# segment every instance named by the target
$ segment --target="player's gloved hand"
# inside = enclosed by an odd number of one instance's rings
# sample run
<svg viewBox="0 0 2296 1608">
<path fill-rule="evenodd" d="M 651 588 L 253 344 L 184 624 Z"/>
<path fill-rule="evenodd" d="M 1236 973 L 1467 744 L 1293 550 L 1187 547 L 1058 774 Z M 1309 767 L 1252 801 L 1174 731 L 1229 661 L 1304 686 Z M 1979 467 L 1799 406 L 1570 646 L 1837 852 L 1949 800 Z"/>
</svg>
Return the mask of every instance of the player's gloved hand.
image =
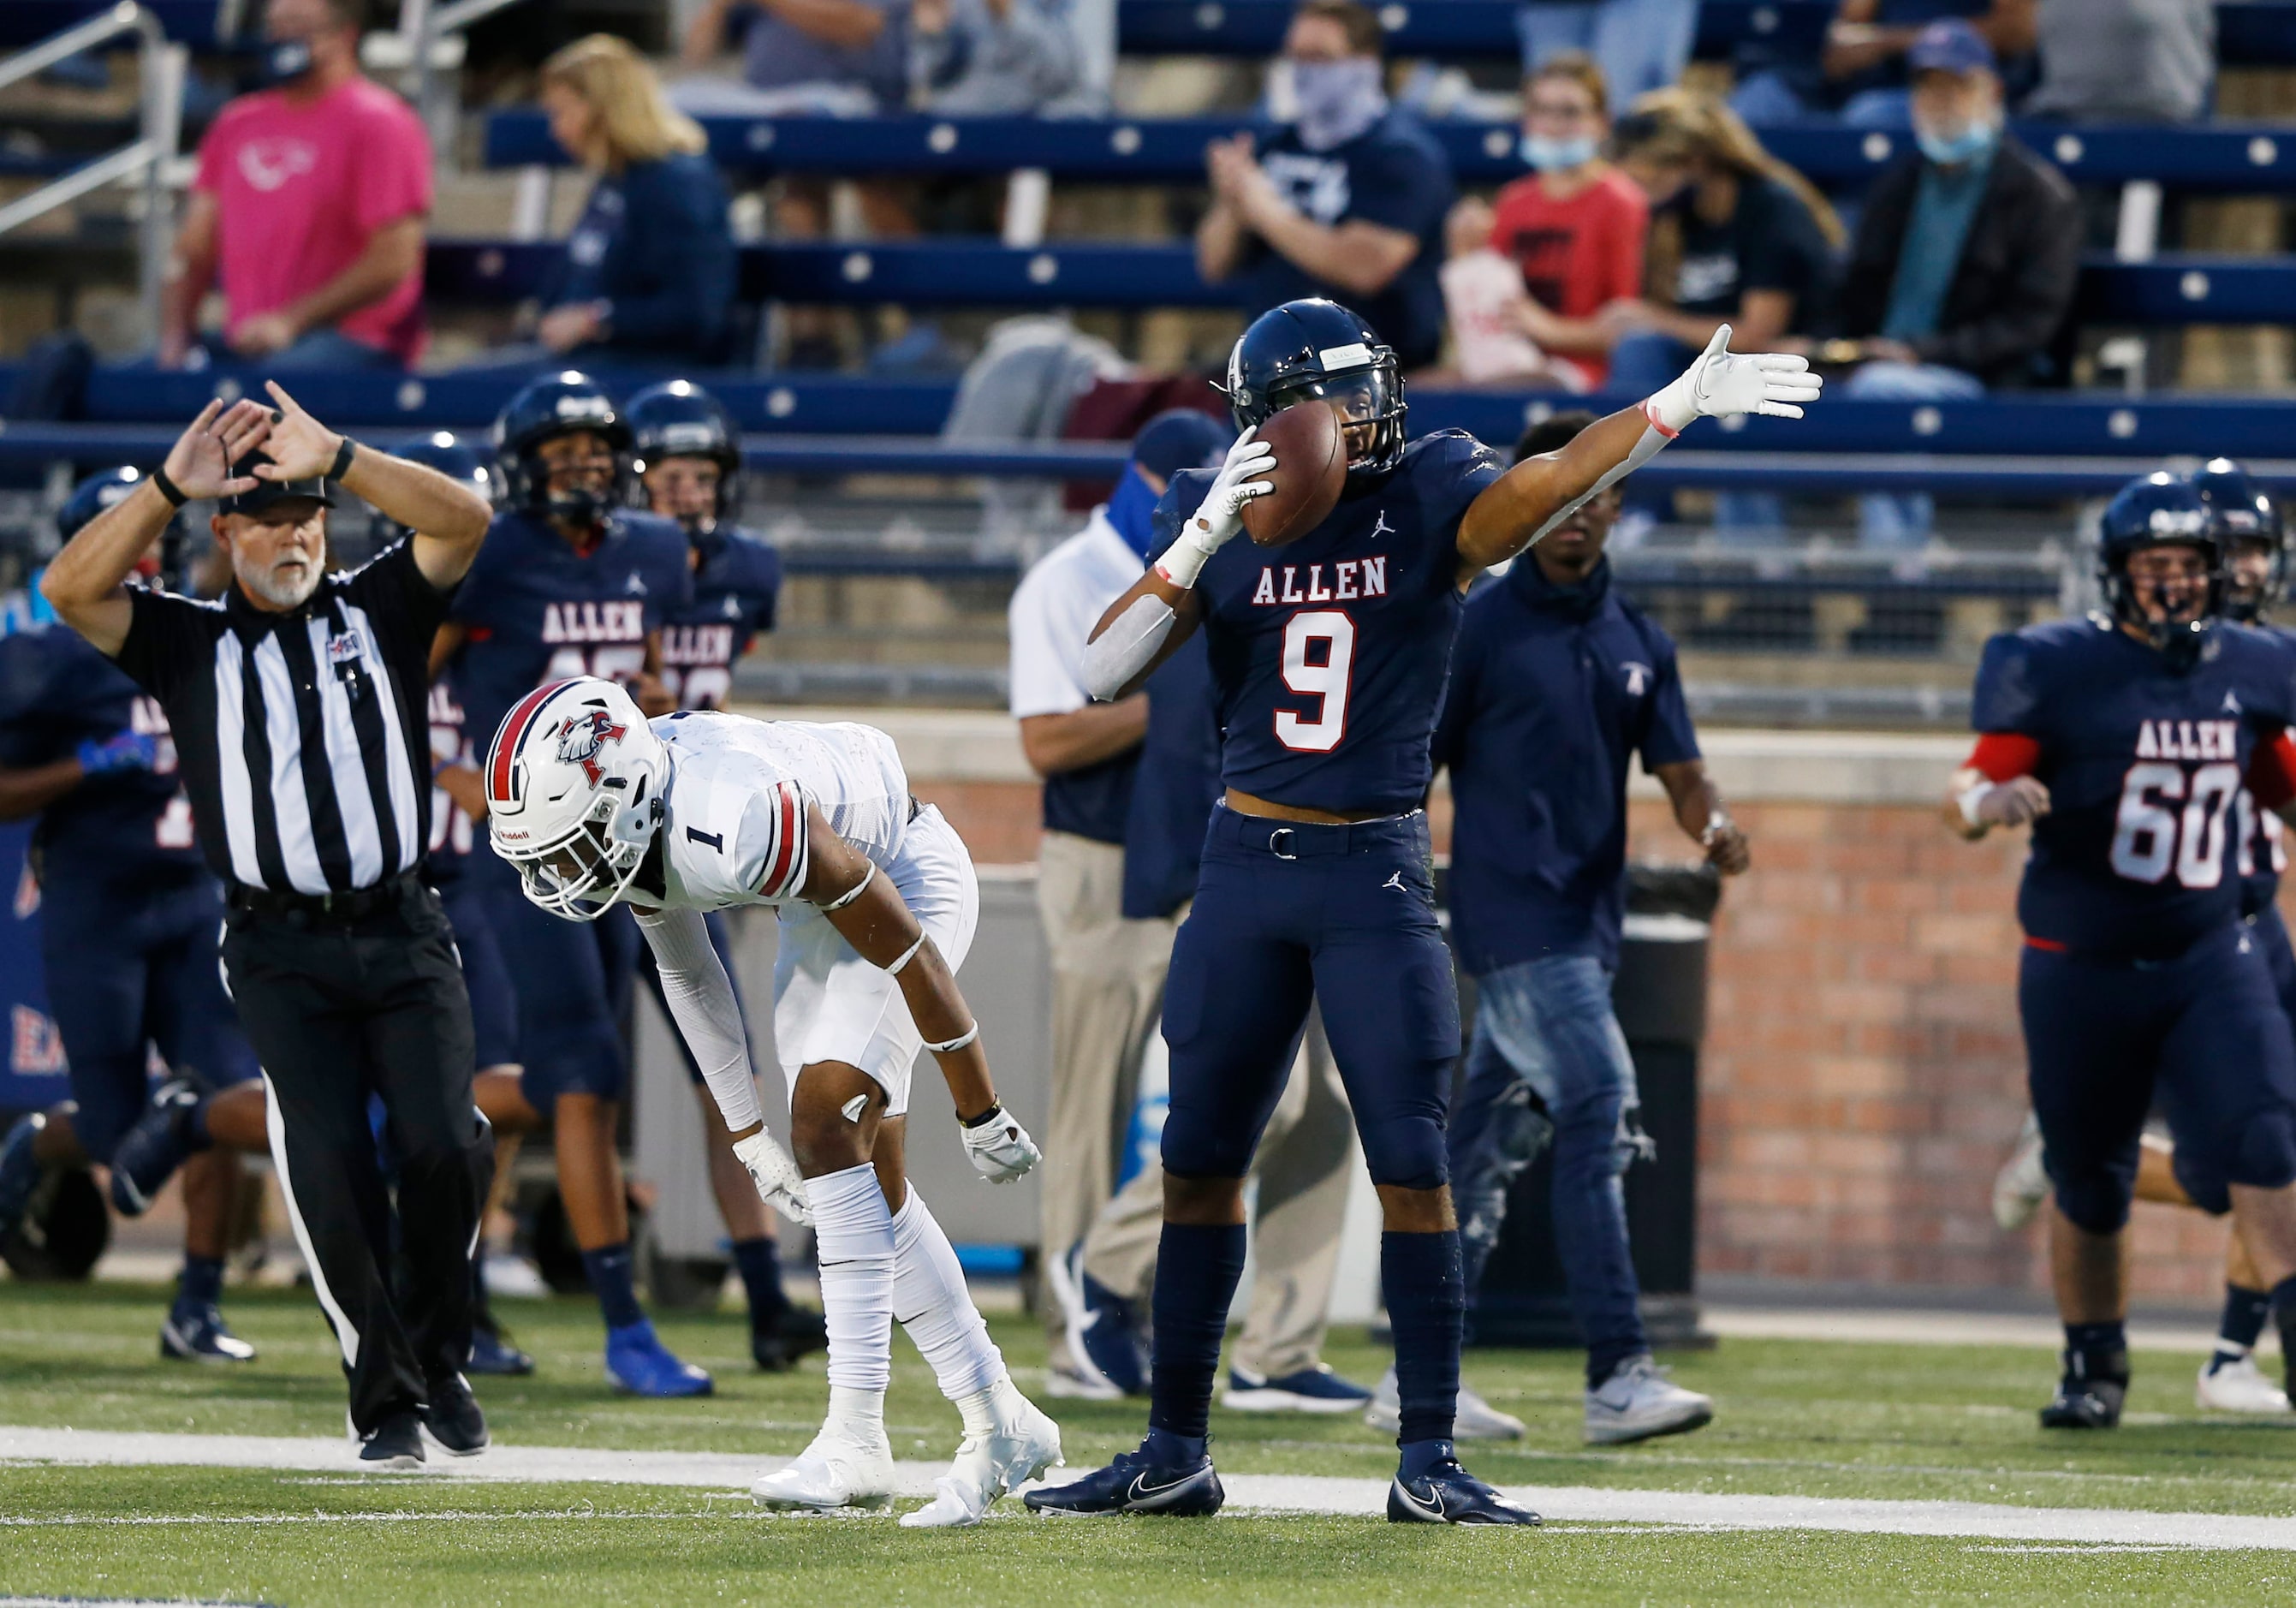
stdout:
<svg viewBox="0 0 2296 1608">
<path fill-rule="evenodd" d="M 1682 374 L 1644 403 L 1644 416 L 1668 437 L 1677 435 L 1698 416 L 1725 417 L 1750 413 L 1799 419 L 1804 415 L 1800 404 L 1816 401 L 1824 382 L 1802 357 L 1779 354 L 1735 355 L 1727 350 L 1732 327 L 1726 323 L 1718 327 L 1703 352 Z"/>
<path fill-rule="evenodd" d="M 78 743 L 75 754 L 86 775 L 94 776 L 122 771 L 152 769 L 156 759 L 156 739 L 147 734 L 124 730 L 105 740 L 88 739 Z"/>
<path fill-rule="evenodd" d="M 1008 1183 L 1027 1175 L 1041 1159 L 1041 1152 L 1021 1125 L 998 1104 L 971 1123 L 960 1122 L 960 1136 L 972 1166 L 991 1183 Z"/>
<path fill-rule="evenodd" d="M 763 1201 L 796 1222 L 808 1226 L 812 1221 L 811 1209 L 804 1189 L 804 1180 L 796 1164 L 769 1132 L 763 1129 L 733 1143 L 734 1153 L 749 1172 Z"/>
<path fill-rule="evenodd" d="M 1220 470 L 1194 514 L 1185 522 L 1177 537 L 1159 561 L 1158 568 L 1175 586 L 1190 587 L 1210 556 L 1230 540 L 1242 529 L 1241 513 L 1246 503 L 1274 491 L 1273 484 L 1263 478 L 1275 467 L 1273 447 L 1247 431 L 1230 448 Z"/>
<path fill-rule="evenodd" d="M 2051 811 L 2052 802 L 2047 786 L 2033 776 L 2021 775 L 1999 783 L 1981 783 L 1964 796 L 1963 814 L 1974 825 L 2014 827 L 2027 825 Z"/>
</svg>

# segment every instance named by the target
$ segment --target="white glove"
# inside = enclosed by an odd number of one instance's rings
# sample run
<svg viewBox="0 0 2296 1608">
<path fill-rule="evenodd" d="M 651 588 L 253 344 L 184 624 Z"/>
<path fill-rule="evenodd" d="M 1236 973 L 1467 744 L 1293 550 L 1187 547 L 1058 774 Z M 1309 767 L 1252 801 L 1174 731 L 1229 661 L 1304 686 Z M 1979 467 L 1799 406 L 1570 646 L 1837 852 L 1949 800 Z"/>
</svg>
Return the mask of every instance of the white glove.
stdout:
<svg viewBox="0 0 2296 1608">
<path fill-rule="evenodd" d="M 793 1160 L 767 1130 L 762 1130 L 733 1143 L 733 1152 L 749 1172 L 763 1201 L 797 1223 L 809 1225 L 813 1219 L 801 1174 Z"/>
<path fill-rule="evenodd" d="M 1803 417 L 1801 404 L 1817 400 L 1822 388 L 1822 378 L 1810 371 L 1806 357 L 1778 354 L 1734 355 L 1727 350 L 1732 330 L 1726 323 L 1718 328 L 1704 351 L 1680 376 L 1644 402 L 1644 412 L 1652 423 L 1670 439 L 1701 415 L 1718 417 L 1751 414 L 1793 418 Z"/>
<path fill-rule="evenodd" d="M 1248 502 L 1274 491 L 1272 483 L 1261 478 L 1275 468 L 1273 447 L 1248 431 L 1231 447 L 1220 470 L 1195 513 L 1184 524 L 1180 534 L 1158 562 L 1158 568 L 1171 583 L 1181 587 L 1191 587 L 1207 559 L 1242 530 L 1241 512 Z"/>
<path fill-rule="evenodd" d="M 971 1127 L 960 1123 L 960 1136 L 972 1166 L 991 1183 L 1010 1183 L 1028 1174 L 1041 1159 L 1041 1151 L 1017 1120 L 1000 1106 L 992 1108 L 982 1121 Z"/>
</svg>

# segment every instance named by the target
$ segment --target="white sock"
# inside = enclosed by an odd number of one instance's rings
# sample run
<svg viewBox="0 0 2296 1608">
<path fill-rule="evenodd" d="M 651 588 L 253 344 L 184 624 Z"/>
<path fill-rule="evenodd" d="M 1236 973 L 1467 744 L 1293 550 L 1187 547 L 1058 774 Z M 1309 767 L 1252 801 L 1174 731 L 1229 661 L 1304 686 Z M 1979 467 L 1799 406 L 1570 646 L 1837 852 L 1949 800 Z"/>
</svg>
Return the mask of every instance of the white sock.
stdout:
<svg viewBox="0 0 2296 1608">
<path fill-rule="evenodd" d="M 934 1370 L 942 1391 L 964 1411 L 968 1432 L 993 1428 L 991 1397 L 995 1386 L 1007 1376 L 1004 1361 L 972 1300 L 953 1247 L 912 1183 L 903 1208 L 890 1218 L 894 1251 L 893 1309 L 914 1342 Z"/>
<path fill-rule="evenodd" d="M 882 1399 L 890 1382 L 891 1317 L 895 1289 L 895 1239 L 893 1225 L 874 1169 L 866 1163 L 806 1181 L 806 1194 L 815 1218 L 816 1254 L 827 1335 L 827 1376 L 832 1388 L 833 1417 L 841 1409 L 882 1422 Z M 873 1413 L 858 1398 L 875 1397 Z"/>
</svg>

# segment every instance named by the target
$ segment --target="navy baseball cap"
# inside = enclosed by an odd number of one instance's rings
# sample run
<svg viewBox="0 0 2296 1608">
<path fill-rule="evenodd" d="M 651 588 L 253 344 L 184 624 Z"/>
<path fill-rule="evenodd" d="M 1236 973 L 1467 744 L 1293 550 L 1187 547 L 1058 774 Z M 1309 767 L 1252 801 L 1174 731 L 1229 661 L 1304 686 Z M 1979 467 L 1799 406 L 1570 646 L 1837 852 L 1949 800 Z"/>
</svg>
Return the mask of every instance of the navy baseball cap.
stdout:
<svg viewBox="0 0 2296 1608">
<path fill-rule="evenodd" d="M 1996 55 L 1983 36 L 1964 18 L 1946 18 L 1931 21 L 1923 29 L 1906 53 L 1908 73 L 1939 70 L 1961 74 L 1980 70 L 1998 72 Z"/>
<path fill-rule="evenodd" d="M 337 505 L 327 481 L 322 477 L 283 481 L 260 479 L 250 490 L 217 499 L 218 513 L 252 514 L 282 501 L 298 498 L 313 499 L 330 509 Z M 231 466 L 234 478 L 250 477 L 258 465 L 270 466 L 275 461 L 259 450 L 249 453 Z"/>
<path fill-rule="evenodd" d="M 1144 470 L 1167 481 L 1178 470 L 1216 466 L 1234 442 L 1234 433 L 1224 422 L 1192 408 L 1169 409 L 1154 416 L 1141 430 L 1133 442 L 1132 459 Z"/>
</svg>

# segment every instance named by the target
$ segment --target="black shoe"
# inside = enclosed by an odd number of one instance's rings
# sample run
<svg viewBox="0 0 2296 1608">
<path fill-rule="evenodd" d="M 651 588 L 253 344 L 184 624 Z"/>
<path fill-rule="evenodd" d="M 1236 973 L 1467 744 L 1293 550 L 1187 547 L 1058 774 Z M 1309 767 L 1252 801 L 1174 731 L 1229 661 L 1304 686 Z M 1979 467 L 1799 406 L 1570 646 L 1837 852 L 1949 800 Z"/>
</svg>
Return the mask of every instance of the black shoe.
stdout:
<svg viewBox="0 0 2296 1608">
<path fill-rule="evenodd" d="M 412 1470 L 422 1466 L 425 1461 L 421 1420 L 416 1413 L 409 1410 L 390 1415 L 364 1439 L 360 1454 L 361 1462 L 375 1468 Z"/>
<path fill-rule="evenodd" d="M 500 1330 L 488 1325 L 474 1325 L 469 1354 L 463 1369 L 466 1374 L 486 1376 L 529 1376 L 536 1371 L 535 1360 L 509 1341 Z"/>
<path fill-rule="evenodd" d="M 486 1449 L 491 1440 L 486 1421 L 465 1378 L 459 1374 L 430 1382 L 430 1399 L 421 1411 L 420 1421 L 430 1441 L 450 1456 L 472 1456 Z"/>
<path fill-rule="evenodd" d="M 803 1356 L 826 1348 L 825 1318 L 820 1311 L 788 1305 L 763 1326 L 751 1328 L 751 1350 L 757 1369 L 770 1373 L 786 1372 Z"/>
<path fill-rule="evenodd" d="M 2054 1399 L 2038 1412 L 2040 1426 L 2046 1429 L 2097 1430 L 2116 1428 L 2120 1423 L 2127 1390 L 2126 1379 L 2079 1378 L 2070 1372 L 2061 1382 Z"/>
<path fill-rule="evenodd" d="M 1399 1472 L 1391 1482 L 1387 1501 L 1387 1517 L 1392 1522 L 1533 1526 L 1542 1523 L 1539 1515 L 1465 1471 L 1454 1456 L 1445 1456 L 1414 1478 L 1406 1479 Z"/>
<path fill-rule="evenodd" d="M 1030 1511 L 1046 1514 L 1078 1515 L 1149 1514 L 1173 1516 L 1209 1516 L 1218 1512 L 1226 1494 L 1208 1454 L 1193 1464 L 1158 1464 L 1148 1455 L 1145 1442 L 1140 1450 L 1118 1455 L 1110 1465 L 1069 1485 L 1037 1489 L 1024 1494 L 1024 1504 Z"/>
<path fill-rule="evenodd" d="M 116 1146 L 111 1165 L 111 1199 L 116 1210 L 124 1217 L 140 1217 L 193 1150 L 188 1128 L 190 1114 L 205 1098 L 198 1086 L 186 1077 L 168 1079 L 154 1092 L 144 1111 Z"/>
</svg>

